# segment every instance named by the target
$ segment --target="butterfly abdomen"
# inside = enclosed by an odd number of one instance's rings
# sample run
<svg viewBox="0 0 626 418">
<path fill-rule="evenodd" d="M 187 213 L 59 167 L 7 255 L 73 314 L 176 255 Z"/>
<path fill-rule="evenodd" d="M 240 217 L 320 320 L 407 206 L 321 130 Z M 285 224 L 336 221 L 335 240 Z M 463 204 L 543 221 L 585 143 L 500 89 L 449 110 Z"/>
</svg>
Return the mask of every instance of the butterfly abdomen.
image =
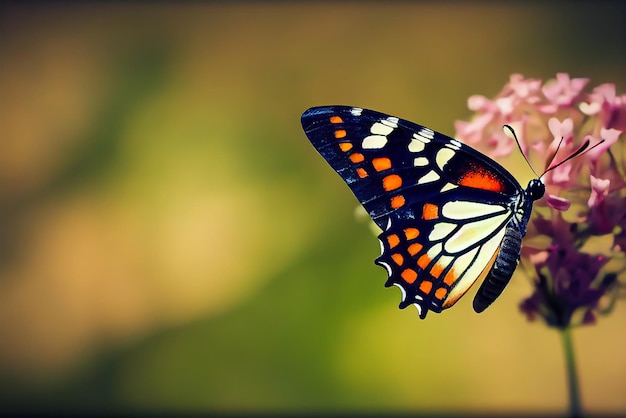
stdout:
<svg viewBox="0 0 626 418">
<path fill-rule="evenodd" d="M 513 275 L 520 258 L 522 235 L 516 225 L 510 223 L 506 229 L 504 237 L 502 241 L 498 255 L 491 270 L 481 285 L 473 301 L 473 308 L 478 313 L 483 311 L 501 294 Z"/>
</svg>

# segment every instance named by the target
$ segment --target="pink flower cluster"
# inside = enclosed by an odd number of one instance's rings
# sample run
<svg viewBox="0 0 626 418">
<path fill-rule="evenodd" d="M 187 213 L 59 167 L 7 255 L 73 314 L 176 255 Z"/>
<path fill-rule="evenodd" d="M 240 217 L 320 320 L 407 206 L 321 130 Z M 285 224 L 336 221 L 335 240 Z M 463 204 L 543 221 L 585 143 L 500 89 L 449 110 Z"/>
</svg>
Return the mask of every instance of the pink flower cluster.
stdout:
<svg viewBox="0 0 626 418">
<path fill-rule="evenodd" d="M 585 78 L 570 78 L 569 74 L 559 73 L 556 78 L 545 83 L 537 79 L 527 79 L 515 73 L 494 100 L 478 95 L 469 98 L 468 106 L 475 114 L 470 122 L 456 121 L 456 137 L 498 160 L 512 153 L 517 147 L 501 127 L 506 123 L 514 128 L 524 153 L 533 166 L 546 170 L 573 153 L 585 140 L 596 147 L 546 173 L 541 177 L 546 187 L 546 197 L 536 202 L 522 250 L 522 263 L 532 265 L 534 293 L 520 305 L 530 320 L 541 316 L 549 325 L 563 328 L 573 325 L 594 323 L 597 313 L 612 304 L 621 286 L 617 274 L 626 269 L 619 261 L 626 259 L 626 193 L 624 147 L 618 139 L 626 129 L 626 95 L 617 95 L 613 84 L 602 84 L 586 92 L 589 80 Z"/>
</svg>

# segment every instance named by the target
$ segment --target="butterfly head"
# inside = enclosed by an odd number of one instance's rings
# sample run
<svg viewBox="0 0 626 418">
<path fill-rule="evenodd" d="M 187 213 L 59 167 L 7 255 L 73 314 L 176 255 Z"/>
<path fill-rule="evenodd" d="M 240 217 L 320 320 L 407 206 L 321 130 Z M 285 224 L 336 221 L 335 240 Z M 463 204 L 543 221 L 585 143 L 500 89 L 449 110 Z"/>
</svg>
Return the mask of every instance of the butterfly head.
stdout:
<svg viewBox="0 0 626 418">
<path fill-rule="evenodd" d="M 539 176 L 530 163 L 523 150 L 519 140 L 513 128 L 508 125 L 504 125 L 503 127 L 508 135 L 514 139 L 523 157 L 537 178 L 530 181 L 526 189 L 525 193 L 533 202 L 543 197 L 545 193 L 545 186 L 541 179 L 544 175 L 564 164 L 575 157 L 593 149 L 603 143 L 604 139 L 589 148 L 590 142 L 587 138 L 582 145 L 572 153 L 558 163 L 552 164 L 564 139 L 563 137 L 549 160 L 546 168 L 541 176 Z"/>
<path fill-rule="evenodd" d="M 545 193 L 545 186 L 543 182 L 538 178 L 530 180 L 526 189 L 526 194 L 533 202 L 543 197 Z"/>
</svg>

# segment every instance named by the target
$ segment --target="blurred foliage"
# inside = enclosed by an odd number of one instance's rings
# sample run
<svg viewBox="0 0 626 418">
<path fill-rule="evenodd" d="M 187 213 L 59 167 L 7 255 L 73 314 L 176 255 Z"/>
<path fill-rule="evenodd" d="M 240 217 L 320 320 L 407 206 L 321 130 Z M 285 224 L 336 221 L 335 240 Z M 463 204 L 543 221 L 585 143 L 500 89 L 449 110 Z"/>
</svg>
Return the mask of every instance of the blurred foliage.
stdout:
<svg viewBox="0 0 626 418">
<path fill-rule="evenodd" d="M 366 223 L 356 221 L 351 193 L 308 143 L 299 125 L 300 114 L 311 105 L 346 104 L 372 108 L 410 119 L 451 135 L 454 120 L 469 116 L 465 103 L 470 94 L 494 95 L 512 73 L 546 79 L 561 71 L 626 88 L 625 11 L 622 2 L 586 2 L 246 3 L 3 3 L 0 7 L 0 265 L 0 401 L 4 410 L 131 412 L 182 411 L 277 411 L 559 412 L 565 409 L 565 380 L 558 336 L 538 325 L 528 324 L 516 308 L 531 287 L 519 273 L 499 301 L 482 315 L 475 315 L 466 298 L 450 310 L 421 322 L 413 310 L 398 311 L 398 291 L 384 289 L 385 272 L 372 264 L 379 248 Z M 580 361 L 584 407 L 595 412 L 625 412 L 624 307 L 619 305 L 611 317 L 574 335 Z"/>
</svg>

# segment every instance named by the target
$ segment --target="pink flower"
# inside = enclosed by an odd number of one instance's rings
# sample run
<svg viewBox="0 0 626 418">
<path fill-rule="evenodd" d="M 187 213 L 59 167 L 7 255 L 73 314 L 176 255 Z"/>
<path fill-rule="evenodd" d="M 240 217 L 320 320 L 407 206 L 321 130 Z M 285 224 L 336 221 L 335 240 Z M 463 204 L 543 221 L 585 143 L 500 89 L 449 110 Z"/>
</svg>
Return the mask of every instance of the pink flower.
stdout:
<svg viewBox="0 0 626 418">
<path fill-rule="evenodd" d="M 602 297 L 617 286 L 616 274 L 601 274 L 601 270 L 609 259 L 602 255 L 592 255 L 580 252 L 572 245 L 553 245 L 547 250 L 548 256 L 545 261 L 537 264 L 536 268 L 538 277 L 533 294 L 521 302 L 520 309 L 531 321 L 541 316 L 549 326 L 560 328 L 566 328 L 572 325 L 572 321 L 576 314 L 578 324 L 583 325 L 596 323 L 596 313 L 601 304 Z"/>
<path fill-rule="evenodd" d="M 561 121 L 554 117 L 549 119 L 548 126 L 554 138 L 554 141 L 558 142 L 562 139 L 567 143 L 571 142 L 573 135 L 573 122 L 571 118 L 567 118 Z"/>
<path fill-rule="evenodd" d="M 562 328 L 575 324 L 594 323 L 603 305 L 602 301 L 615 295 L 620 284 L 617 272 L 609 270 L 611 257 L 626 258 L 626 181 L 623 177 L 626 165 L 621 148 L 611 153 L 612 148 L 626 129 L 626 95 L 617 95 L 613 84 L 602 84 L 586 94 L 585 89 L 590 80 L 584 78 L 571 78 L 567 73 L 558 73 L 555 80 L 546 83 L 514 74 L 496 97 L 492 99 L 477 95 L 471 97 L 467 105 L 476 113 L 470 122 L 456 121 L 457 137 L 468 142 L 493 158 L 500 159 L 509 155 L 516 149 L 514 142 L 503 134 L 502 125 L 509 124 L 516 130 L 521 147 L 529 161 L 545 170 L 541 178 L 547 188 L 545 198 L 534 203 L 537 209 L 532 215 L 524 242 L 543 243 L 535 246 L 522 246 L 522 262 L 534 267 L 534 292 L 519 306 L 529 319 L 543 318 L 549 325 Z M 614 233 L 612 254 L 590 253 L 581 250 L 589 239 Z M 586 151 L 568 160 L 587 141 Z"/>
<path fill-rule="evenodd" d="M 610 180 L 606 179 L 600 179 L 595 177 L 592 175 L 590 176 L 591 184 L 591 194 L 589 198 L 587 203 L 590 208 L 599 206 L 599 205 L 603 204 L 607 195 L 609 190 Z"/>
<path fill-rule="evenodd" d="M 599 114 L 602 122 L 602 126 L 607 129 L 616 129 L 622 131 L 626 131 L 626 95 L 617 96 L 615 90 L 615 85 L 607 83 L 595 88 L 589 96 L 589 102 L 581 102 L 580 109 L 585 115 L 594 115 Z"/>
<path fill-rule="evenodd" d="M 561 107 L 567 107 L 571 105 L 581 92 L 590 79 L 582 78 L 577 78 L 571 79 L 567 73 L 557 73 L 556 77 L 556 82 L 548 83 L 542 87 L 542 91 L 548 102 L 540 107 L 541 111 L 548 113 L 553 113 Z"/>
<path fill-rule="evenodd" d="M 556 196 L 549 194 L 546 197 L 547 203 L 552 207 L 560 211 L 565 211 L 569 208 L 571 204 L 570 203 L 567 199 Z"/>
<path fill-rule="evenodd" d="M 618 139 L 622 132 L 621 130 L 613 129 L 609 129 L 601 128 L 599 138 L 595 138 L 591 136 L 588 138 L 595 143 L 599 143 L 600 141 L 604 141 L 596 147 L 588 151 L 587 156 L 590 160 L 595 161 L 611 147 Z"/>
<path fill-rule="evenodd" d="M 510 78 L 508 86 L 514 93 L 518 97 L 527 101 L 534 103 L 540 99 L 538 95 L 541 89 L 541 80 L 535 79 L 526 79 L 520 74 L 512 74 Z"/>
<path fill-rule="evenodd" d="M 592 175 L 590 177 L 591 193 L 587 203 L 590 210 L 588 221 L 595 233 L 599 234 L 606 233 L 610 233 L 614 225 L 608 211 L 606 199 L 609 192 L 610 180 L 597 178 Z"/>
<path fill-rule="evenodd" d="M 468 100 L 468 108 L 473 111 L 482 111 L 490 113 L 496 109 L 492 102 L 484 96 L 480 95 L 472 95 Z"/>
</svg>

